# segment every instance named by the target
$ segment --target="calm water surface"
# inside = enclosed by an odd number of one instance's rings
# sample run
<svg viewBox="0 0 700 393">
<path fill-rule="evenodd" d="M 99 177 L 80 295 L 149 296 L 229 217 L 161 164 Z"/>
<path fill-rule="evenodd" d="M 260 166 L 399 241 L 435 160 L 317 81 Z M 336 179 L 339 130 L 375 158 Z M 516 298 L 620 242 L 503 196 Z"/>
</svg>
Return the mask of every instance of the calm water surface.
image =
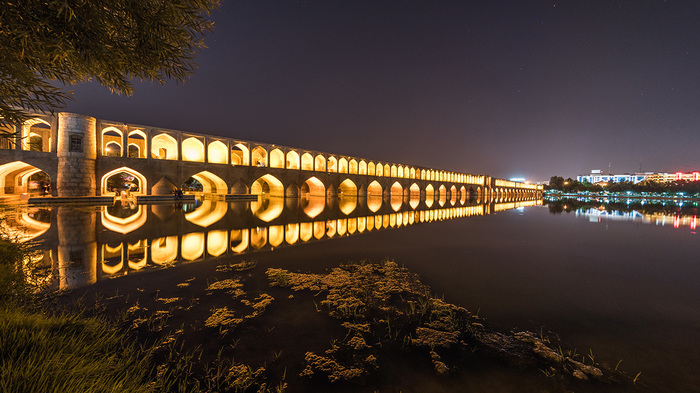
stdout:
<svg viewBox="0 0 700 393">
<path fill-rule="evenodd" d="M 632 391 L 700 392 L 697 366 L 700 362 L 700 244 L 696 229 L 697 207 L 620 201 L 616 203 L 569 201 L 549 202 L 467 203 L 462 207 L 436 206 L 414 209 L 402 203 L 351 202 L 335 200 L 315 201 L 284 200 L 251 204 L 210 201 L 191 206 L 146 206 L 22 208 L 11 213 L 12 220 L 31 226 L 28 235 L 43 243 L 45 263 L 52 265 L 54 287 L 72 288 L 95 283 L 113 288 L 150 275 L 172 274 L 179 269 L 195 270 L 193 263 L 204 267 L 234 258 L 242 252 L 262 266 L 319 272 L 348 261 L 393 259 L 421 276 L 424 282 L 448 301 L 475 311 L 503 330 L 519 329 L 555 331 L 567 344 L 613 366 L 622 359 L 621 367 L 633 375 L 641 371 L 641 384 Z M 482 376 L 481 383 L 462 381 L 440 386 L 439 390 L 458 391 L 467 386 L 476 391 L 519 391 L 517 376 L 492 374 Z M 160 271 L 159 266 L 189 265 Z"/>
</svg>

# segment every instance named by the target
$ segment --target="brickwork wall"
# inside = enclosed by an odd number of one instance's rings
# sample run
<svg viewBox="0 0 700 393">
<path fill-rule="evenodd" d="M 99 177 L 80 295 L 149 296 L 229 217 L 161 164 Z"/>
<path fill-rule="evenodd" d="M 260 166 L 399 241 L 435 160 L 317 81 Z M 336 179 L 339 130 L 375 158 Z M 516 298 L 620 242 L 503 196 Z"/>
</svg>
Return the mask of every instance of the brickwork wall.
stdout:
<svg viewBox="0 0 700 393">
<path fill-rule="evenodd" d="M 59 116 L 59 125 L 57 147 L 57 154 L 59 159 L 57 181 L 58 196 L 87 196 L 96 195 L 97 187 L 95 173 L 95 166 L 97 154 L 96 118 L 63 112 Z M 71 137 L 79 137 L 81 141 L 81 151 L 71 151 Z"/>
</svg>

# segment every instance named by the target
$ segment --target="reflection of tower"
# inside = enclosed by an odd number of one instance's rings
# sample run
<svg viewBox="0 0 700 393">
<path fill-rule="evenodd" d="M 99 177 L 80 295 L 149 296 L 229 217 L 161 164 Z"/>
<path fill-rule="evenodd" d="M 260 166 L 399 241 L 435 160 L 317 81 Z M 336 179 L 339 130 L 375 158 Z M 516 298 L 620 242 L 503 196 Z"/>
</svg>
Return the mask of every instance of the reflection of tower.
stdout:
<svg viewBox="0 0 700 393">
<path fill-rule="evenodd" d="M 59 243 L 58 248 L 59 284 L 61 289 L 68 289 L 96 282 L 97 249 L 95 232 L 96 224 L 96 213 L 67 207 L 57 207 L 57 227 Z"/>
<path fill-rule="evenodd" d="M 59 112 L 57 151 L 58 161 L 57 188 L 58 196 L 94 196 L 96 191 L 95 168 L 97 150 L 96 145 L 96 118 L 70 113 Z"/>
</svg>

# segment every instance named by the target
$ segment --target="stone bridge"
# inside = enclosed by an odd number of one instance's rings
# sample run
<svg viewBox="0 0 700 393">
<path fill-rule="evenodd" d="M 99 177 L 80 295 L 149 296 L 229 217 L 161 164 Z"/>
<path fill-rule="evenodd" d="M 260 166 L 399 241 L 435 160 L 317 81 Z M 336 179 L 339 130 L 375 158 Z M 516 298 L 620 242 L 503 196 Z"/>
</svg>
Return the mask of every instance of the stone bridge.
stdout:
<svg viewBox="0 0 700 393">
<path fill-rule="evenodd" d="M 487 200 L 541 197 L 542 187 L 479 175 L 455 172 L 284 146 L 104 120 L 77 114 L 62 112 L 53 115 L 37 115 L 20 126 L 0 124 L 0 132 L 14 137 L 0 139 L 0 196 L 41 195 L 64 197 L 104 196 L 122 192 L 143 196 L 170 195 L 178 189 L 208 195 L 252 194 L 275 197 L 338 197 L 397 198 L 421 202 L 430 207 L 433 203 L 459 205 L 470 199 Z"/>
</svg>

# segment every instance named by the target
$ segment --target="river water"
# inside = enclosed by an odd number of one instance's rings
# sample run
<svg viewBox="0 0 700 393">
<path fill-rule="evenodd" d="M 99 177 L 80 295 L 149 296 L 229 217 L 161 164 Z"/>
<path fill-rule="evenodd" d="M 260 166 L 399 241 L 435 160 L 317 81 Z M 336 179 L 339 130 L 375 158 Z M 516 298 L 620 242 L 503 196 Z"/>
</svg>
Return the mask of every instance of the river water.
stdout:
<svg viewBox="0 0 700 393">
<path fill-rule="evenodd" d="M 318 273 L 348 261 L 392 259 L 416 273 L 443 299 L 477 312 L 503 331 L 524 330 L 554 332 L 568 345 L 613 366 L 621 359 L 620 367 L 633 376 L 640 372 L 638 384 L 629 391 L 672 392 L 700 392 L 700 332 L 700 244 L 696 229 L 697 206 L 691 203 L 640 201 L 512 201 L 493 203 L 436 201 L 433 206 L 409 206 L 408 201 L 316 200 L 277 200 L 254 202 L 203 201 L 193 205 L 129 205 L 74 207 L 17 207 L 5 212 L 6 222 L 17 228 L 24 225 L 23 236 L 38 242 L 48 285 L 55 289 L 98 288 L 132 288 L 136 279 L 140 283 L 184 271 L 189 275 L 210 272 L 212 266 L 242 257 L 255 259 L 259 266 Z M 535 391 L 539 389 L 519 389 L 518 374 L 476 376 L 432 389 L 462 392 L 460 386 L 470 386 L 475 391 Z M 383 391 L 399 389 L 388 383 Z M 529 378 L 525 384 L 538 384 Z"/>
</svg>

